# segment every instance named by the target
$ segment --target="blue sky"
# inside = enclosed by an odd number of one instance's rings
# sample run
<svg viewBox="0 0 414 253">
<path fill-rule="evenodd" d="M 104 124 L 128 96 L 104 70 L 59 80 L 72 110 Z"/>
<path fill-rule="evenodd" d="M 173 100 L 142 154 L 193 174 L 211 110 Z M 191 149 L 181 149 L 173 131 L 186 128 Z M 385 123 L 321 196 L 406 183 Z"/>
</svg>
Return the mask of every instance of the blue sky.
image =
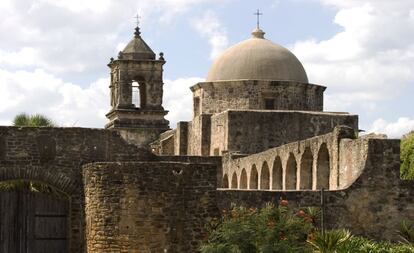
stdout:
<svg viewBox="0 0 414 253">
<path fill-rule="evenodd" d="M 267 38 L 292 50 L 301 61 L 306 69 L 310 82 L 327 86 L 325 97 L 325 111 L 346 111 L 360 115 L 360 128 L 369 131 L 382 132 L 397 138 L 414 127 L 414 2 L 410 0 L 260 0 L 253 1 L 231 0 L 1 0 L 0 13 L 4 18 L 0 22 L 0 99 L 2 103 L 0 110 L 0 124 L 7 125 L 17 113 L 24 111 L 30 113 L 42 112 L 63 126 L 103 127 L 107 120 L 104 115 L 109 109 L 108 87 L 109 83 L 107 63 L 131 39 L 135 22 L 133 18 L 140 11 L 142 36 L 156 52 L 164 51 L 167 62 L 164 74 L 165 87 L 164 96 L 164 107 L 170 111 L 168 117 L 173 128 L 178 120 L 191 120 L 191 94 L 188 87 L 204 79 L 212 62 L 226 48 L 249 37 L 256 22 L 253 12 L 259 9 L 265 14 L 261 17 L 261 27 L 265 30 Z"/>
</svg>

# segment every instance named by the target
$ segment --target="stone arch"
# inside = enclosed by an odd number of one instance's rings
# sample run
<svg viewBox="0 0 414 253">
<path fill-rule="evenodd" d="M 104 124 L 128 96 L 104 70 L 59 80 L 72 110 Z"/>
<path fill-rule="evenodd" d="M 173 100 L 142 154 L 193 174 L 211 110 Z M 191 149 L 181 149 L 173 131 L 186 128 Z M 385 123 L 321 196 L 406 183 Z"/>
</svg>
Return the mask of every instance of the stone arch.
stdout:
<svg viewBox="0 0 414 253">
<path fill-rule="evenodd" d="M 241 173 L 240 180 L 240 189 L 247 189 L 248 185 L 247 187 L 247 173 L 245 169 L 243 168 Z"/>
<path fill-rule="evenodd" d="M 19 180 L 40 182 L 53 187 L 54 188 L 65 195 L 65 201 L 67 201 L 68 207 L 66 219 L 68 219 L 67 235 L 68 243 L 68 252 L 82 252 L 85 245 L 85 243 L 82 232 L 85 228 L 83 222 L 83 217 L 82 217 L 84 209 L 83 187 L 81 187 L 79 178 L 74 178 L 77 174 L 75 173 L 74 177 L 70 177 L 61 172 L 59 172 L 57 168 L 53 167 L 33 166 L 2 166 L 0 169 L 0 181 L 4 181 Z M 20 216 L 20 214 L 15 214 L 20 217 L 30 217 L 26 215 Z"/>
<path fill-rule="evenodd" d="M 235 171 L 232 176 L 231 183 L 231 189 L 236 189 L 238 188 L 237 179 L 237 175 Z"/>
<path fill-rule="evenodd" d="M 283 186 L 283 169 L 281 160 L 279 156 L 277 156 L 274 161 L 273 163 L 272 176 L 272 189 L 275 190 L 282 190 Z"/>
<path fill-rule="evenodd" d="M 146 83 L 144 78 L 139 76 L 133 78 L 131 84 L 131 100 L 132 104 L 134 104 L 136 108 L 145 108 L 147 98 Z"/>
<path fill-rule="evenodd" d="M 312 188 L 312 178 L 313 180 L 312 174 L 313 156 L 311 151 L 309 147 L 307 147 L 304 152 L 301 158 L 300 171 L 300 189 L 302 190 L 306 189 L 311 190 Z"/>
<path fill-rule="evenodd" d="M 43 182 L 54 187 L 69 196 L 75 192 L 80 190 L 76 182 L 76 180 L 69 177 L 62 173 L 56 172 L 52 173 L 51 171 L 55 170 L 55 168 L 49 168 L 47 169 L 41 166 L 22 166 L 16 167 L 2 167 L 0 170 L 0 181 L 4 181 L 20 179 L 25 180 L 32 181 L 36 181 Z"/>
<path fill-rule="evenodd" d="M 285 189 L 288 190 L 294 190 L 296 189 L 297 179 L 297 165 L 295 157 L 293 154 L 294 153 L 290 153 L 286 164 L 285 175 Z"/>
<path fill-rule="evenodd" d="M 253 165 L 251 169 L 250 176 L 249 189 L 258 189 L 258 172 L 255 165 Z"/>
<path fill-rule="evenodd" d="M 266 161 L 264 161 L 261 169 L 260 176 L 260 189 L 264 189 L 266 190 L 270 189 L 270 174 L 269 167 Z"/>
<path fill-rule="evenodd" d="M 328 149 L 326 143 L 323 143 L 320 147 L 319 149 L 317 161 L 317 171 L 316 169 L 317 174 L 316 185 L 316 189 L 321 189 L 323 188 L 328 190 L 329 188 L 330 174 L 330 157 Z"/>
<path fill-rule="evenodd" d="M 229 188 L 229 183 L 227 174 L 225 174 L 222 181 L 222 188 Z"/>
</svg>

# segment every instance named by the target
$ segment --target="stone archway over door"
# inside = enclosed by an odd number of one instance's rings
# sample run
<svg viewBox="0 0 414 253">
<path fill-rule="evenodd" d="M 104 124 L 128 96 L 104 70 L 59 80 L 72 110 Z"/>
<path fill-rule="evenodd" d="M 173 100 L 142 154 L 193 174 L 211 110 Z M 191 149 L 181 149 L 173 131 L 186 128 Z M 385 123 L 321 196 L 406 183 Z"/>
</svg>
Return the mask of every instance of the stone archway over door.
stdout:
<svg viewBox="0 0 414 253">
<path fill-rule="evenodd" d="M 69 199 L 40 193 L 17 190 L 14 191 L 6 191 L 0 192 L 0 252 L 37 253 L 43 253 L 47 252 L 54 253 L 69 253 Z"/>
</svg>

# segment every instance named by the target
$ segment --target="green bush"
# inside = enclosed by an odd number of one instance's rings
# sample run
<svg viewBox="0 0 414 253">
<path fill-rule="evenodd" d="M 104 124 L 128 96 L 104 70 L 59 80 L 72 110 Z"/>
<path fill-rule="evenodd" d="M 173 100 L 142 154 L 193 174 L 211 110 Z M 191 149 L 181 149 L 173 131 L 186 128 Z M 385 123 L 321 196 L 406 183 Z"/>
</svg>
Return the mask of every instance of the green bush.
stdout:
<svg viewBox="0 0 414 253">
<path fill-rule="evenodd" d="M 401 222 L 400 227 L 399 233 L 401 240 L 402 238 L 402 243 L 411 244 L 413 247 L 414 245 L 414 223 L 409 222 L 404 220 L 404 221 Z"/>
<path fill-rule="evenodd" d="M 376 242 L 360 236 L 353 236 L 348 230 L 331 230 L 327 231 L 323 234 L 315 228 L 318 221 L 319 212 L 319 208 L 312 208 L 300 209 L 295 212 L 290 208 L 288 208 L 286 200 L 281 200 L 278 207 L 270 204 L 259 210 L 250 208 L 233 206 L 230 210 L 223 212 L 223 217 L 219 220 L 213 220 L 209 226 L 209 234 L 201 248 L 201 253 L 312 253 L 414 253 L 414 247 L 411 240 L 414 233 L 414 227 L 411 223 L 405 222 L 401 223 L 400 235 L 404 239 L 403 243 L 396 244 L 384 241 L 380 242 Z"/>
<path fill-rule="evenodd" d="M 268 203 L 265 207 L 259 210 L 233 206 L 228 212 L 225 212 L 221 221 L 214 221 L 210 228 L 210 234 L 207 241 L 201 248 L 201 253 L 252 253 L 256 252 L 265 253 L 290 253 L 311 252 L 309 247 L 306 242 L 309 235 L 314 231 L 313 218 L 307 214 L 306 210 L 300 210 L 295 213 L 285 205 L 281 205 L 276 207 Z M 282 204 L 287 204 L 287 202 L 282 202 Z"/>
<path fill-rule="evenodd" d="M 322 235 L 321 233 L 317 233 L 312 240 L 308 240 L 309 244 L 313 247 L 315 253 L 414 253 L 414 249 L 413 245 L 400 243 L 400 244 L 391 243 L 386 241 L 376 242 L 363 237 L 357 236 L 352 236 L 349 231 L 345 230 L 331 230 Z"/>
<path fill-rule="evenodd" d="M 327 231 L 324 233 L 317 233 L 315 237 L 310 240 L 308 240 L 308 242 L 312 247 L 315 251 L 313 252 L 324 253 L 335 253 L 349 241 L 352 237 L 351 233 L 347 230 L 330 230 L 332 231 Z"/>
<path fill-rule="evenodd" d="M 401 166 L 401 178 L 406 179 L 414 179 L 414 131 L 404 136 L 401 140 L 401 153 L 400 155 L 402 163 Z"/>
</svg>

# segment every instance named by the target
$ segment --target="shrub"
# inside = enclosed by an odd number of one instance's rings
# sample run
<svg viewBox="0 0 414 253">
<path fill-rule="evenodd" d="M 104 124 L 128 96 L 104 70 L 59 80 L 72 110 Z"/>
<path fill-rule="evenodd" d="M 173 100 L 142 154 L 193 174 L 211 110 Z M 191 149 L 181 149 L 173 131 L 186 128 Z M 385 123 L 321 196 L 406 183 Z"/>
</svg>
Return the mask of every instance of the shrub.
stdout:
<svg viewBox="0 0 414 253">
<path fill-rule="evenodd" d="M 318 234 L 315 239 L 309 242 L 315 250 L 314 252 L 323 253 L 413 253 L 414 249 L 411 245 L 405 244 L 396 244 L 384 241 L 378 242 L 373 241 L 363 237 L 357 236 L 352 236 L 348 231 L 344 230 L 332 230 L 322 235 Z"/>
<path fill-rule="evenodd" d="M 284 204 L 277 207 L 269 203 L 265 207 L 259 210 L 233 206 L 229 212 L 225 212 L 220 222 L 215 221 L 210 228 L 210 234 L 206 243 L 201 248 L 202 253 L 265 253 L 311 252 L 309 247 L 306 243 L 307 237 L 314 232 L 313 220 L 304 209 L 294 212 Z M 285 204 L 286 202 L 280 203 Z"/>
<path fill-rule="evenodd" d="M 400 227 L 399 234 L 401 238 L 403 243 L 410 244 L 414 246 L 414 224 L 405 220 L 401 222 Z"/>
<path fill-rule="evenodd" d="M 312 246 L 315 251 L 315 252 L 322 253 L 336 253 L 339 248 L 348 241 L 352 237 L 351 233 L 347 230 L 333 230 L 323 233 L 320 232 L 316 234 L 316 235 L 312 240 L 308 240 L 308 243 Z"/>
<path fill-rule="evenodd" d="M 39 114 L 29 115 L 25 113 L 21 113 L 17 115 L 16 115 L 14 119 L 13 120 L 13 125 L 16 126 L 39 127 L 43 127 L 41 126 L 48 127 L 52 127 L 56 126 L 51 119 L 50 119 L 43 115 Z"/>
<path fill-rule="evenodd" d="M 402 163 L 401 164 L 401 178 L 406 179 L 414 179 L 414 131 L 404 136 L 401 140 L 401 153 L 400 155 Z"/>
</svg>

